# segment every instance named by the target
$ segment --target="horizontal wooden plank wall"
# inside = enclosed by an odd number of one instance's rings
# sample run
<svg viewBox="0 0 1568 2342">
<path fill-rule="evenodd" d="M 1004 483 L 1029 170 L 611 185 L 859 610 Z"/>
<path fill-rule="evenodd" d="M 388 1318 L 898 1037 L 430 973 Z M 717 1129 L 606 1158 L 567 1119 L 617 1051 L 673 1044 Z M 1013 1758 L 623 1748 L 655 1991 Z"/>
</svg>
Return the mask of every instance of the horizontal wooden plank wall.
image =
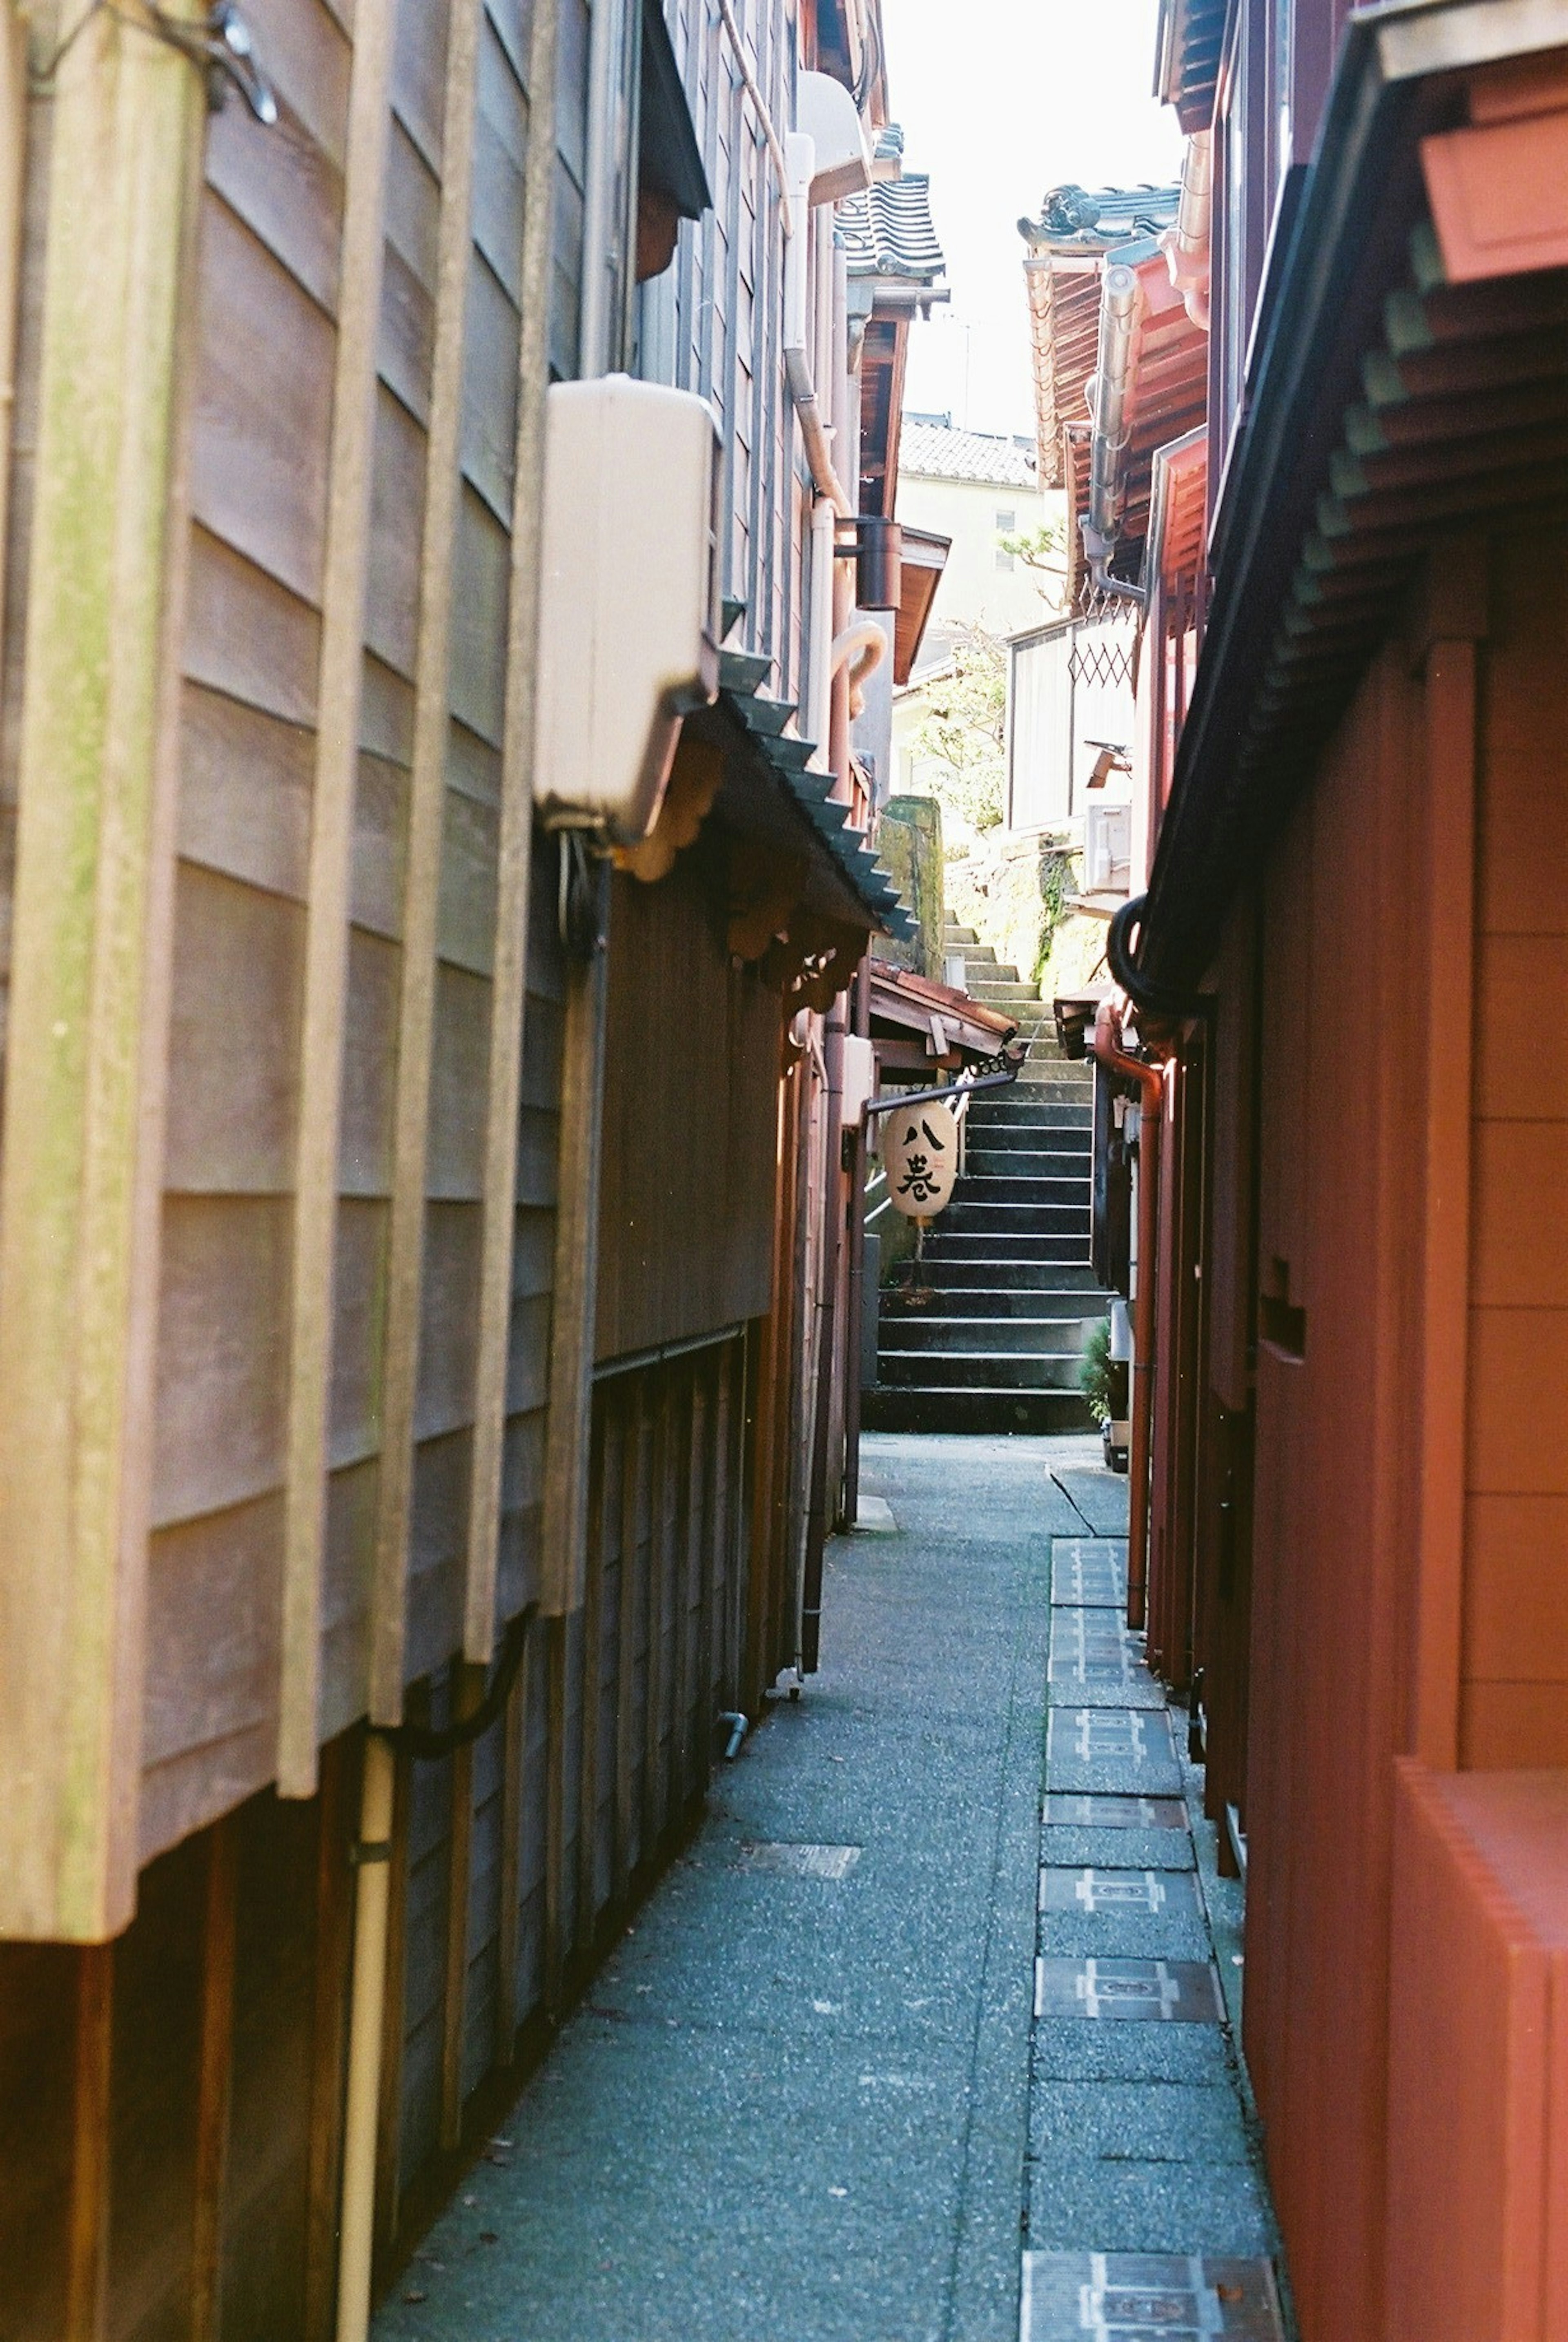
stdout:
<svg viewBox="0 0 1568 2342">
<path fill-rule="evenodd" d="M 527 782 L 505 735 L 532 13 L 502 0 L 467 15 L 469 48 L 449 84 L 445 7 L 398 0 L 390 74 L 358 747 L 348 820 L 340 1095 L 316 1083 L 315 1111 L 336 1119 L 330 1356 L 314 1726 L 295 1726 L 296 1763 L 366 1707 L 372 1586 L 381 1586 L 382 1713 L 462 1641 L 478 1336 L 476 1288 L 487 1177 L 514 1163 L 516 1189 L 508 1277 L 497 1612 L 509 1616 L 529 1594 L 547 1317 L 560 975 L 553 917 L 520 917 L 515 814 L 507 894 L 498 890 L 504 793 Z M 230 107 L 212 129 L 201 262 L 202 336 L 175 920 L 175 982 L 143 1850 L 148 1856 L 270 1777 L 277 1727 L 285 1548 L 292 1194 L 300 1132 L 321 606 L 351 49 L 332 7 L 271 1 L 255 27 L 283 110 L 275 135 Z M 487 1132 L 497 918 L 526 944 L 527 1025 L 514 1146 L 496 1149 Z M 447 601 L 424 516 L 438 511 L 456 586 Z M 444 210 L 450 104 L 468 159 Z M 398 1311 L 391 1307 L 389 1248 L 394 1192 L 402 1203 Z M 383 1441 L 395 1435 L 406 1503 L 382 1476 Z M 432 398 L 445 416 L 432 459 Z"/>
<path fill-rule="evenodd" d="M 707 1334 L 766 1313 L 770 1306 L 776 1178 L 778 1068 L 783 1012 L 779 996 L 764 988 L 754 968 L 734 966 L 724 946 L 723 847 L 701 838 L 657 886 L 618 876 L 613 907 L 599 1248 L 597 1356 L 601 1361 Z"/>
<path fill-rule="evenodd" d="M 1561 530 L 1541 539 L 1546 565 L 1537 580 L 1522 577 L 1504 540 L 1492 548 L 1492 632 L 1483 650 L 1478 794 L 1470 1341 L 1460 1759 L 1466 1767 L 1568 1766 L 1568 1255 L 1562 1204 L 1568 1177 L 1568 1059 L 1562 1011 L 1568 987 L 1568 756 L 1553 711 L 1567 596 L 1554 561 L 1563 548 Z"/>
<path fill-rule="evenodd" d="M 0 1922 L 13 1935 L 101 1938 L 125 1922 L 135 1897 L 139 1687 L 145 1606 L 145 1528 L 155 1196 L 169 943 L 166 877 L 173 792 L 166 679 L 183 572 L 184 293 L 203 118 L 200 85 L 185 60 L 105 13 L 82 29 L 34 113 L 22 325 L 23 425 L 34 425 L 28 535 L 7 546 L 6 777 L 16 826 L 0 863 L 6 895 L 5 1132 L 0 1192 Z"/>
</svg>

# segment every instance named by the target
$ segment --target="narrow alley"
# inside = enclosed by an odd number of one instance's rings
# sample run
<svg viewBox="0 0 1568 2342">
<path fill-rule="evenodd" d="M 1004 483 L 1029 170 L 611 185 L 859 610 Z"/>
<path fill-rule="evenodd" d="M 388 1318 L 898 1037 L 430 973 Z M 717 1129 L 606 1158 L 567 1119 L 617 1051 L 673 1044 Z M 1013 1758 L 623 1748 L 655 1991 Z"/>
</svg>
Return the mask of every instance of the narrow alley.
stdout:
<svg viewBox="0 0 1568 2342">
<path fill-rule="evenodd" d="M 864 1486 L 888 1506 L 892 1525 L 834 1541 L 828 1559 L 824 1669 L 798 1703 L 783 1697 L 714 1787 L 701 1828 L 626 1935 L 445 2215 L 409 2261 L 375 2328 L 384 2342 L 736 2342 L 752 2334 L 823 2342 L 1067 2342 L 1068 2336 L 1223 2335 L 1275 2342 L 1274 2230 L 1243 2107 L 1230 2023 L 1238 2015 L 1237 1891 L 1218 1879 L 1174 1722 L 1124 1626 L 1126 1483 L 1104 1471 L 1090 1438 L 875 1436 L 865 1440 Z"/>
</svg>

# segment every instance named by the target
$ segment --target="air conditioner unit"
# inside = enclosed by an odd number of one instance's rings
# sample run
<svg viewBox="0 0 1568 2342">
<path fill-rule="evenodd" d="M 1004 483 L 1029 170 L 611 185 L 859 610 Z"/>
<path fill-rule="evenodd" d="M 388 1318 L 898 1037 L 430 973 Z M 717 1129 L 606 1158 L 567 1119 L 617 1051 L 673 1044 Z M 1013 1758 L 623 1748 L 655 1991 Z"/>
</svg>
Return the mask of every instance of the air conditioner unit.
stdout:
<svg viewBox="0 0 1568 2342">
<path fill-rule="evenodd" d="M 633 846 L 649 834 L 657 819 L 683 717 L 715 698 L 718 676 L 717 430 L 711 408 L 695 395 L 615 375 L 554 385 L 547 394 L 534 768 L 534 801 L 549 826 L 591 828 L 616 845 Z"/>
<path fill-rule="evenodd" d="M 1084 809 L 1084 888 L 1091 893 L 1127 893 L 1131 876 L 1131 807 L 1125 804 L 1091 803 Z"/>
<path fill-rule="evenodd" d="M 833 76 L 819 71 L 801 71 L 796 79 L 796 132 L 813 141 L 814 153 L 809 199 L 813 205 L 838 201 L 872 185 L 873 161 L 857 105 L 852 94 Z"/>
</svg>

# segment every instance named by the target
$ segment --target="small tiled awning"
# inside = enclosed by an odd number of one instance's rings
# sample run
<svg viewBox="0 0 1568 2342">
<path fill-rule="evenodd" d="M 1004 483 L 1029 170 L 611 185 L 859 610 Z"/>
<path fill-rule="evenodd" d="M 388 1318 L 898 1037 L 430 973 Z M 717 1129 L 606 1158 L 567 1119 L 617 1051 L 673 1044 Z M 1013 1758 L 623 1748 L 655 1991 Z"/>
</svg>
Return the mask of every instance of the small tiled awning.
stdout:
<svg viewBox="0 0 1568 2342">
<path fill-rule="evenodd" d="M 814 746 L 797 733 L 794 706 L 763 693 L 761 686 L 771 672 L 771 662 L 759 655 L 722 652 L 718 706 L 704 716 L 687 719 L 689 726 L 714 729 L 728 746 L 743 741 L 750 751 L 749 771 L 731 770 L 714 806 L 725 826 L 807 861 L 809 893 L 824 914 L 854 921 L 895 938 L 909 938 L 917 929 L 893 881 L 859 829 L 849 825 L 848 807 L 832 796 L 833 776 L 814 766 Z M 770 785 L 761 792 L 754 785 L 760 777 Z"/>
<path fill-rule="evenodd" d="M 1016 1035 L 1016 1024 L 964 993 L 874 957 L 871 963 L 871 1030 L 884 1070 L 919 1075 L 935 1069 L 957 1070 L 966 1062 L 994 1059 Z"/>
</svg>

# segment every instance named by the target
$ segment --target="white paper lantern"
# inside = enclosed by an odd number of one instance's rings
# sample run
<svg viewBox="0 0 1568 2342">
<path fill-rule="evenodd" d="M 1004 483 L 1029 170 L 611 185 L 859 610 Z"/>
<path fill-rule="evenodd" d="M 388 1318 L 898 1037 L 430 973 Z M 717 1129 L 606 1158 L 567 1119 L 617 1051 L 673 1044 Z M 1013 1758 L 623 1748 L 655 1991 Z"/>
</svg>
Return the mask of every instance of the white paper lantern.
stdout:
<svg viewBox="0 0 1568 2342">
<path fill-rule="evenodd" d="M 954 1113 L 944 1102 L 935 1101 L 894 1110 L 886 1116 L 882 1146 L 890 1199 L 901 1215 L 926 1220 L 942 1212 L 951 1197 L 958 1168 L 958 1127 Z"/>
</svg>

